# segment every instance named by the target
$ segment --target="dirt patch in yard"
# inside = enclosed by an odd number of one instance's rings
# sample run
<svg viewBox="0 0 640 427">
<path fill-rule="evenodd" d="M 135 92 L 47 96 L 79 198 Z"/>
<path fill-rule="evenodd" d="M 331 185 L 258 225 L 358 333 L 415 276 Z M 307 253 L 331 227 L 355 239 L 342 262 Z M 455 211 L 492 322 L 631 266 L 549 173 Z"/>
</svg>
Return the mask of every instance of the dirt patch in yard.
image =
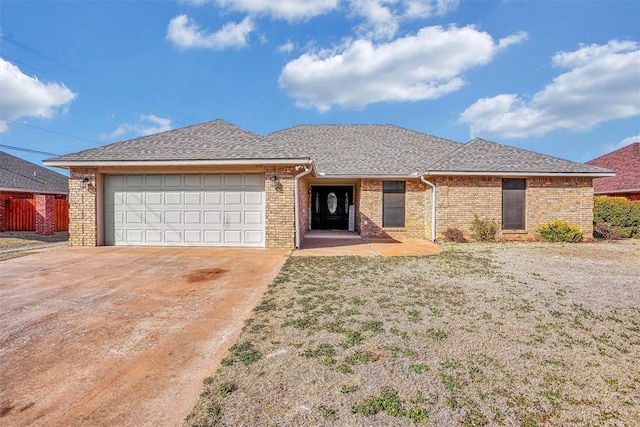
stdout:
<svg viewBox="0 0 640 427">
<path fill-rule="evenodd" d="M 344 257 L 290 258 L 261 300 L 219 369 L 204 381 L 201 397 L 185 425 L 412 425 L 419 422 L 434 425 L 635 425 L 640 416 L 640 245 L 636 242 L 588 244 L 483 244 L 447 245 L 442 253 L 427 257 L 384 258 Z"/>
<path fill-rule="evenodd" d="M 51 235 L 41 235 L 34 232 L 24 232 L 8 231 L 0 233 L 0 249 L 9 249 L 25 247 L 39 246 L 43 244 L 49 243 L 64 242 L 68 240 L 68 232 L 58 232 Z"/>
</svg>

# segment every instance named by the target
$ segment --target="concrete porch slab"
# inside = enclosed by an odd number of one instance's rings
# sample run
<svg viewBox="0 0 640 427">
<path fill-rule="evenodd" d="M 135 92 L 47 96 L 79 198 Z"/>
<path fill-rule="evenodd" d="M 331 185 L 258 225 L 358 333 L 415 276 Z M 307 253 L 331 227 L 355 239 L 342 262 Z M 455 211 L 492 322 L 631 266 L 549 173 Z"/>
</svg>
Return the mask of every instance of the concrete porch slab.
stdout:
<svg viewBox="0 0 640 427">
<path fill-rule="evenodd" d="M 325 235 L 321 237 L 311 236 L 307 233 L 301 244 L 301 248 L 293 252 L 291 256 L 422 256 L 435 254 L 441 252 L 441 247 L 436 243 L 421 239 L 407 239 L 402 241 L 388 238 L 386 239 L 364 239 L 357 235 L 346 238 L 342 236 L 333 236 Z"/>
</svg>

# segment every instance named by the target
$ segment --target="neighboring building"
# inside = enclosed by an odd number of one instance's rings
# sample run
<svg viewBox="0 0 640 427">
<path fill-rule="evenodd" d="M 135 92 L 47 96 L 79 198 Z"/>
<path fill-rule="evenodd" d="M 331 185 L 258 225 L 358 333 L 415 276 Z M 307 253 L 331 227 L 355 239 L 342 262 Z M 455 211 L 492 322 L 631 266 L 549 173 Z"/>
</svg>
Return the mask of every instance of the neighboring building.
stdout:
<svg viewBox="0 0 640 427">
<path fill-rule="evenodd" d="M 309 229 L 353 229 L 366 238 L 380 237 L 437 239 L 448 228 L 458 228 L 468 235 L 474 215 L 501 223 L 499 237 L 507 239 L 534 239 L 539 224 L 560 219 L 577 225 L 588 235 L 592 234 L 593 178 L 612 176 L 611 171 L 477 139 L 464 144 L 389 125 L 319 125 L 297 126 L 262 137 L 221 120 L 214 121 L 49 159 L 44 164 L 70 169 L 70 245 L 173 245 L 252 246 L 272 248 L 294 248 Z"/>
<path fill-rule="evenodd" d="M 616 175 L 609 177 L 598 178 L 594 180 L 594 194 L 612 196 L 625 197 L 631 200 L 640 200 L 640 142 L 636 142 L 587 162 L 587 164 L 609 169 L 615 171 Z"/>
<path fill-rule="evenodd" d="M 38 212 L 45 213 L 51 209 L 50 214 L 55 216 L 55 199 L 67 200 L 68 190 L 68 177 L 38 165 L 29 162 L 4 152 L 0 151 L 0 232 L 10 230 L 27 231 L 36 231 L 46 234 L 57 230 L 37 229 Z M 54 221 L 53 216 L 42 222 L 42 227 L 55 226 L 55 222 L 49 225 L 49 221 Z M 42 197 L 43 209 L 38 210 L 37 201 L 38 197 Z M 67 224 L 67 219 L 58 221 L 62 224 Z M 50 200 L 47 205 L 46 200 Z"/>
</svg>

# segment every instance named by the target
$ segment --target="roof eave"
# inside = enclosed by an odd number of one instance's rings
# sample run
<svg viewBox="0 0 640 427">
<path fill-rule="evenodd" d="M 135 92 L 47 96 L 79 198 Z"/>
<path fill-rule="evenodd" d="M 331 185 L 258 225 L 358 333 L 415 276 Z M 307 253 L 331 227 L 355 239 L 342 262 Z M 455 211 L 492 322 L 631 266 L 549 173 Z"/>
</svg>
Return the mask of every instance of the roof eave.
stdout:
<svg viewBox="0 0 640 427">
<path fill-rule="evenodd" d="M 250 165 L 282 165 L 305 164 L 312 164 L 312 159 L 308 158 L 259 159 L 228 159 L 206 160 L 173 160 L 125 161 L 113 160 L 109 161 L 99 160 L 45 160 L 44 164 L 48 166 L 65 168 L 78 167 L 99 167 L 116 166 L 143 167 L 166 166 L 227 166 Z"/>
</svg>

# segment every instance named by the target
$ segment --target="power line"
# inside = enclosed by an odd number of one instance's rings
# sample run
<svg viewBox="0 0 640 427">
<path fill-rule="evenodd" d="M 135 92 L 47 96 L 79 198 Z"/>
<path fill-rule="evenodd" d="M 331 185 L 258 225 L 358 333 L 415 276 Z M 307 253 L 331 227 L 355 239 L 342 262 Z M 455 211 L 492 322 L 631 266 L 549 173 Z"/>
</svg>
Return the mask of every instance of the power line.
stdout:
<svg viewBox="0 0 640 427">
<path fill-rule="evenodd" d="M 21 125 L 27 127 L 32 128 L 51 133 L 71 138 L 88 142 L 98 145 L 102 145 L 102 143 L 97 141 L 85 138 L 64 133 L 47 129 L 40 127 L 17 121 L 8 119 L 5 119 L 0 117 L 0 121 L 4 121 L 12 123 Z"/>
<path fill-rule="evenodd" d="M 25 148 L 8 145 L 2 144 L 0 144 L 0 147 L 3 148 L 12 150 L 25 152 L 39 154 L 50 155 L 54 156 L 58 156 L 61 154 L 47 152 L 36 150 Z"/>
<path fill-rule="evenodd" d="M 10 39 L 0 33 L 0 39 L 5 41 L 29 52 L 39 57 L 59 65 L 101 86 L 100 81 L 89 74 L 78 69 L 60 60 L 41 52 L 36 49 L 12 39 Z M 102 94 L 101 97 L 112 101 L 132 109 L 137 110 L 143 113 L 149 113 L 149 109 L 153 110 L 157 109 L 152 105 L 143 101 L 146 105 L 145 109 L 136 106 L 109 96 L 106 96 Z M 178 124 L 187 125 L 201 121 L 193 117 L 169 109 L 158 105 L 159 109 L 181 117 L 188 120 L 189 122 L 174 119 Z M 32 69 L 60 80 L 60 78 L 24 63 L 10 58 L 5 55 L 0 55 L 10 60 L 21 64 Z"/>
</svg>

